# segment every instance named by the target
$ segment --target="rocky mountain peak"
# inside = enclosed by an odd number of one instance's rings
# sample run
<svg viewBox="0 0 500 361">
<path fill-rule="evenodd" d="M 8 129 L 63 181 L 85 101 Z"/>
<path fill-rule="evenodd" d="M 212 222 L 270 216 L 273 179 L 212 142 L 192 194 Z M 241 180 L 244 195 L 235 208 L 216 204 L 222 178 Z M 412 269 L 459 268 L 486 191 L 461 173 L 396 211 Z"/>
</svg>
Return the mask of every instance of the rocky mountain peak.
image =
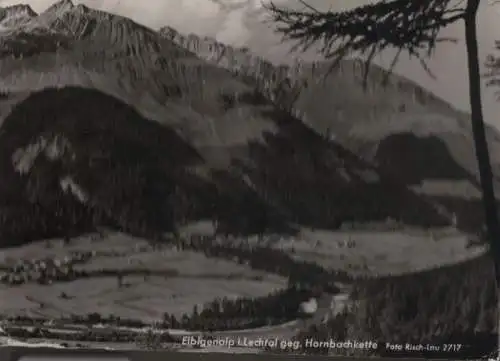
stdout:
<svg viewBox="0 0 500 361">
<path fill-rule="evenodd" d="M 21 4 L 0 8 L 0 27 L 9 28 L 14 27 L 22 23 L 26 22 L 30 20 L 38 15 L 29 5 Z"/>
<path fill-rule="evenodd" d="M 58 13 L 65 12 L 71 10 L 75 7 L 74 3 L 70 0 L 59 0 L 61 1 L 55 3 L 47 9 L 44 13 Z"/>
</svg>

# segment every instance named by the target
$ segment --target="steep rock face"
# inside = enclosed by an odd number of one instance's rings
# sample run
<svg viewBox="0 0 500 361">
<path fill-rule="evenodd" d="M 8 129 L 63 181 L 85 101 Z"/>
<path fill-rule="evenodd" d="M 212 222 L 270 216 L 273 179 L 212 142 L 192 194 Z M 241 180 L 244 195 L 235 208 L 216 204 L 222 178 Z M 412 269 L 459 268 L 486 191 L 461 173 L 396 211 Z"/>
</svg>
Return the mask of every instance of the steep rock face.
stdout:
<svg viewBox="0 0 500 361">
<path fill-rule="evenodd" d="M 269 99 L 279 106 L 293 112 L 296 116 L 300 115 L 299 109 L 292 106 L 297 99 L 298 95 L 307 84 L 301 77 L 302 65 L 299 63 L 292 67 L 286 66 L 276 66 L 262 58 L 254 55 L 247 49 L 243 48 L 235 48 L 219 42 L 211 38 L 201 38 L 192 34 L 184 35 L 170 27 L 164 27 L 158 32 L 165 38 L 194 53 L 201 58 L 213 64 L 226 69 L 252 83 L 262 93 Z"/>
<path fill-rule="evenodd" d="M 440 122 L 432 129 L 427 129 L 426 124 L 419 121 L 413 121 L 409 124 L 401 122 L 400 129 L 410 128 L 427 133 L 432 132 L 460 131 L 467 122 L 467 115 L 456 111 L 448 104 L 414 83 L 397 75 L 391 75 L 385 88 L 381 84 L 386 71 L 376 66 L 371 67 L 366 91 L 361 88 L 361 80 L 364 69 L 362 62 L 355 60 L 346 60 L 340 63 L 338 69 L 333 69 L 325 81 L 325 74 L 330 70 L 327 63 L 305 63 L 297 60 L 292 66 L 274 64 L 251 53 L 247 48 L 236 48 L 219 42 L 211 38 L 202 38 L 192 34 L 184 35 L 169 27 L 160 28 L 161 35 L 210 62 L 243 76 L 248 76 L 263 87 L 274 88 L 288 84 L 290 92 L 301 93 L 289 96 L 294 99 L 293 105 L 297 114 L 309 119 L 311 110 L 305 109 L 311 98 L 319 94 L 326 100 L 335 100 L 332 109 L 336 114 L 336 120 L 335 128 L 336 132 L 341 132 L 343 127 L 349 128 L 361 121 L 370 124 L 375 120 L 382 123 L 381 129 L 387 128 L 388 120 L 382 118 L 388 112 L 401 113 L 427 107 L 431 110 L 438 111 L 457 118 L 447 123 Z M 359 120 L 359 114 L 354 114 L 354 106 L 367 108 L 368 117 Z M 320 107 L 313 116 L 325 118 L 324 108 Z M 320 129 L 324 132 L 332 121 L 331 119 Z M 348 100 L 344 108 L 339 108 L 338 103 Z M 337 89 L 344 89 L 342 93 L 334 91 Z M 350 87 L 347 92 L 343 85 Z M 353 117 L 357 122 L 350 121 Z M 433 118 L 429 123 L 435 123 Z M 268 88 L 269 93 L 274 92 Z M 309 114 L 303 114 L 307 110 Z"/>
<path fill-rule="evenodd" d="M 423 157 L 418 155 L 428 142 L 443 143 L 438 155 L 428 151 L 422 162 L 432 169 L 433 179 L 452 181 L 466 181 L 469 185 L 467 195 L 477 196 L 477 169 L 471 132 L 469 115 L 454 109 L 447 103 L 410 81 L 394 74 L 390 75 L 386 86 L 381 85 L 387 72 L 376 66 L 370 67 L 367 89 L 362 88 L 363 63 L 356 61 L 345 61 L 328 74 L 328 65 L 323 63 L 309 64 L 297 63 L 293 66 L 277 66 L 252 54 L 246 49 L 234 48 L 208 38 L 201 38 L 194 35 L 183 35 L 166 26 L 160 31 L 162 35 L 210 62 L 225 68 L 247 79 L 252 79 L 268 98 L 290 109 L 297 116 L 319 133 L 337 141 L 364 157 L 378 161 L 394 173 L 398 165 L 388 158 L 380 159 L 379 145 L 383 143 L 386 150 L 391 143 L 392 136 L 400 134 L 414 134 L 413 146 L 404 148 L 410 157 Z M 488 138 L 496 174 L 500 163 L 500 137 L 495 129 L 488 127 Z M 434 156 L 454 162 L 452 167 L 464 169 L 455 172 L 452 178 L 448 173 L 439 174 L 441 168 L 434 160 Z M 391 153 L 396 154 L 399 150 L 393 149 Z M 419 178 L 425 180 L 423 173 Z"/>
</svg>

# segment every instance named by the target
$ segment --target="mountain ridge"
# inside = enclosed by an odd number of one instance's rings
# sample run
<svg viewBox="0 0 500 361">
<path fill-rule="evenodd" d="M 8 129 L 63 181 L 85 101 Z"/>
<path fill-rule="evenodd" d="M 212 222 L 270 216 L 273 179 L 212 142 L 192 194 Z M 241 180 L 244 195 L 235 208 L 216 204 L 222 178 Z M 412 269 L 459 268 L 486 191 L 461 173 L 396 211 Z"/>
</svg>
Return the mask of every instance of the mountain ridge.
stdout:
<svg viewBox="0 0 500 361">
<path fill-rule="evenodd" d="M 340 62 L 339 67 L 330 72 L 329 64 L 323 61 L 315 63 L 295 62 L 293 66 L 275 64 L 251 53 L 248 48 L 236 48 L 207 37 L 203 38 L 193 34 L 184 35 L 172 28 L 167 26 L 159 30 L 162 35 L 211 63 L 221 66 L 241 76 L 253 78 L 263 92 L 275 103 L 286 103 L 289 110 L 321 134 L 328 136 L 334 132 L 335 139 L 362 156 L 376 162 L 379 143 L 400 133 L 403 137 L 414 134 L 416 146 L 420 138 L 422 143 L 431 142 L 442 142 L 442 151 L 451 151 L 450 156 L 459 166 L 464 168 L 468 174 L 457 171 L 470 185 L 468 192 L 475 197 L 479 196 L 478 175 L 471 132 L 470 115 L 453 107 L 447 102 L 426 90 L 414 82 L 395 74 L 390 75 L 388 83 L 382 86 L 388 71 L 373 64 L 369 68 L 367 91 L 361 90 L 364 65 L 360 60 L 347 60 Z M 487 137 L 491 149 L 496 186 L 499 187 L 500 171 L 500 132 L 487 124 Z M 356 90 L 358 99 L 356 104 L 352 104 L 351 109 L 344 110 L 346 102 L 329 98 L 327 89 L 336 88 Z M 400 93 L 405 95 L 400 103 L 391 104 L 382 98 L 374 99 L 377 105 L 371 99 L 381 93 L 384 98 L 401 98 Z M 395 120 L 391 118 L 405 117 L 405 112 L 411 112 L 413 107 L 414 119 Z M 357 114 L 351 111 L 365 107 L 370 109 L 371 113 L 363 110 Z M 353 91 L 347 91 L 347 101 L 352 103 Z M 332 114 L 332 109 L 326 109 L 320 104 L 330 104 L 336 114 Z M 345 83 L 345 77 L 349 83 L 342 85 L 334 84 L 340 80 Z M 382 159 L 381 164 L 391 163 L 391 159 Z M 431 157 L 427 157 L 428 164 L 433 164 Z M 363 121 L 360 117 L 369 119 Z"/>
<path fill-rule="evenodd" d="M 82 199 L 99 199 L 79 210 L 87 225 L 102 222 L 133 232 L 160 231 L 157 216 L 163 214 L 174 224 L 201 219 L 217 218 L 232 232 L 262 232 L 295 224 L 321 228 L 336 229 L 346 222 L 384 222 L 389 218 L 408 224 L 426 227 L 449 224 L 451 215 L 437 208 L 432 199 L 411 190 L 387 170 L 360 157 L 331 137 L 326 136 L 307 121 L 300 120 L 286 91 L 287 87 L 294 90 L 294 83 L 277 75 L 290 69 L 264 66 L 263 87 L 250 76 L 245 79 L 229 69 L 212 64 L 159 34 L 125 18 L 64 2 L 2 36 L 17 52 L 15 57 L 6 54 L 0 65 L 0 90 L 7 95 L 0 105 L 11 104 L 4 113 L 0 134 L 3 139 L 4 172 L 5 192 L 15 183 L 18 200 L 28 207 L 36 206 L 55 214 L 58 198 L 69 204 L 63 224 L 71 223 L 73 207 L 82 207 Z M 168 168 L 162 163 L 175 161 L 175 150 L 159 151 L 135 135 L 120 128 L 138 128 L 140 122 L 149 123 L 151 137 L 163 133 L 163 142 L 170 143 L 167 132 L 201 156 L 201 162 L 189 164 L 180 159 L 178 166 Z M 67 154 L 62 160 L 49 158 L 47 151 L 25 175 L 14 171 L 13 157 L 26 161 L 27 149 L 56 144 L 54 139 L 62 139 L 64 144 L 83 144 L 74 153 L 79 162 L 73 164 Z M 146 206 L 151 199 L 147 189 L 154 184 L 157 195 L 152 199 L 170 199 L 157 204 L 163 209 L 150 216 Z M 67 109 L 58 101 L 63 97 L 90 120 L 80 119 L 68 110 L 58 113 L 56 108 Z M 135 109 L 137 114 L 126 111 L 114 116 L 107 103 L 114 104 L 117 109 Z M 93 106 L 114 121 L 96 122 L 100 112 L 89 112 Z M 132 204 L 123 203 L 124 194 L 137 195 Z M 276 91 L 266 92 L 265 86 L 281 83 Z M 138 149 L 137 154 L 150 154 L 147 158 L 127 154 L 133 149 Z M 90 100 L 82 107 L 76 94 Z M 30 118 L 43 116 L 44 121 L 26 122 Z M 165 180 L 165 186 L 160 186 L 153 175 Z M 24 40 L 31 36 L 38 40 L 30 43 Z M 87 134 L 93 134 L 100 142 L 93 141 Z M 66 127 L 73 123 L 74 131 Z M 116 184 L 112 190 L 107 183 Z"/>
</svg>

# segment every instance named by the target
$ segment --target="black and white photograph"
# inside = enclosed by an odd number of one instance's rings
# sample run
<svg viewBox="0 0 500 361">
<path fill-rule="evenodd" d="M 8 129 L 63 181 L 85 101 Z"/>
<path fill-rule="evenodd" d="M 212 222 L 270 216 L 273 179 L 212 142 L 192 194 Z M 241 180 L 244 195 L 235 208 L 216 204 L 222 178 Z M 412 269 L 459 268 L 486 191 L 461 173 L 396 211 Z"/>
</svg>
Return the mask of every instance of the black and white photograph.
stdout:
<svg viewBox="0 0 500 361">
<path fill-rule="evenodd" d="M 448 359 L 497 359 L 500 275 L 500 85 L 500 1 L 479 0 L 0 0 L 0 346 L 63 349 L 168 351 L 172 352 Z"/>
</svg>

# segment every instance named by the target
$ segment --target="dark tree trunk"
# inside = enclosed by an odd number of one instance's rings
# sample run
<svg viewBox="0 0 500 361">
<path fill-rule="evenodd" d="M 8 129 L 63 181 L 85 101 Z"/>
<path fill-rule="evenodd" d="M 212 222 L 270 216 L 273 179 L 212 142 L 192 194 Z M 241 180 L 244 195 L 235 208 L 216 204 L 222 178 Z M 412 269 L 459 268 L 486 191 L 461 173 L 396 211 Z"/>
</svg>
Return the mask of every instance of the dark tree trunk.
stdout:
<svg viewBox="0 0 500 361">
<path fill-rule="evenodd" d="M 486 139 L 485 128 L 483 117 L 481 95 L 480 68 L 478 56 L 478 47 L 476 26 L 477 10 L 480 0 L 469 0 L 466 17 L 465 18 L 466 40 L 468 63 L 470 101 L 471 107 L 471 118 L 473 135 L 482 191 L 482 197 L 487 234 L 489 239 L 492 257 L 494 258 L 496 280 L 500 282 L 500 270 L 499 266 L 500 256 L 500 225 L 498 219 L 496 201 L 493 183 L 493 175 L 490 160 L 488 146 Z"/>
<path fill-rule="evenodd" d="M 480 0 L 469 0 L 467 6 L 467 11 L 465 15 L 465 31 L 467 52 L 471 114 L 472 129 L 482 191 L 482 198 L 487 234 L 490 247 L 490 255 L 493 259 L 496 281 L 498 290 L 500 290 L 500 229 L 493 183 L 493 174 L 490 161 L 489 152 L 485 131 L 482 108 L 480 70 L 478 50 L 477 31 L 477 12 Z M 498 325 L 500 325 L 500 320 L 498 320 Z"/>
</svg>

